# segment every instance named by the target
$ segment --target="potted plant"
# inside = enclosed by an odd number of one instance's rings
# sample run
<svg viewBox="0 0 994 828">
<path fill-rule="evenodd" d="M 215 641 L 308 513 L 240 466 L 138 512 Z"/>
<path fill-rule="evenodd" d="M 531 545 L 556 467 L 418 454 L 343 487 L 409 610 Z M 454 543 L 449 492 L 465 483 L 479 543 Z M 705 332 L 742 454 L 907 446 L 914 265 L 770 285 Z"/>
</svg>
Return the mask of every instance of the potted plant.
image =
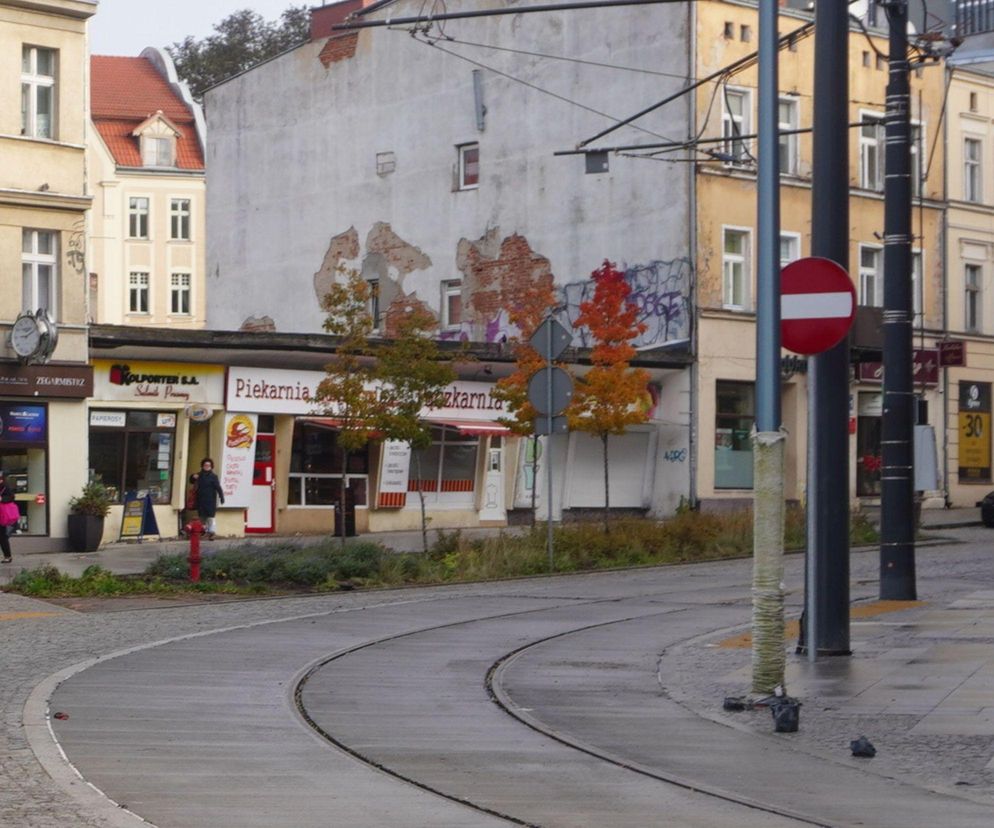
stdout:
<svg viewBox="0 0 994 828">
<path fill-rule="evenodd" d="M 83 487 L 81 496 L 71 498 L 69 502 L 70 512 L 68 519 L 68 538 L 71 548 L 77 552 L 92 552 L 99 548 L 104 528 L 104 520 L 110 509 L 112 502 L 109 492 L 103 484 L 97 481 L 91 481 Z"/>
</svg>

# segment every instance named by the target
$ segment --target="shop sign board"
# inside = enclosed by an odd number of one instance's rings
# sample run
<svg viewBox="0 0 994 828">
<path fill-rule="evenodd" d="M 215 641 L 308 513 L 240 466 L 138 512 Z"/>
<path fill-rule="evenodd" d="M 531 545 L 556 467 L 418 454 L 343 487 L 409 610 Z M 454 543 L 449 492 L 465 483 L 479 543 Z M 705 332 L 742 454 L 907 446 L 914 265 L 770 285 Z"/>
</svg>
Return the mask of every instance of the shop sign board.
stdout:
<svg viewBox="0 0 994 828">
<path fill-rule="evenodd" d="M 99 427 L 124 428 L 126 425 L 126 412 L 122 411 L 107 411 L 94 409 L 90 411 L 90 427 Z"/>
<path fill-rule="evenodd" d="M 160 405 L 173 403 L 178 406 L 185 406 L 192 403 L 221 404 L 223 400 L 224 386 L 224 367 L 219 365 L 208 365 L 193 363 L 95 360 L 93 364 L 94 378 L 94 398 L 100 401 L 115 401 L 150 402 Z"/>
<path fill-rule="evenodd" d="M 316 401 L 318 385 L 327 375 L 319 371 L 298 371 L 257 367 L 233 367 L 228 368 L 225 390 L 225 406 L 227 411 L 311 416 L 325 414 L 333 415 L 334 407 Z M 426 410 L 421 414 L 426 417 L 481 421 L 494 421 L 504 415 L 504 403 L 493 395 L 495 384 L 470 381 L 457 381 L 446 387 L 443 393 L 443 403 L 439 408 Z M 374 391 L 377 386 L 370 384 L 369 389 Z"/>
<path fill-rule="evenodd" d="M 930 348 L 913 349 L 912 356 L 913 384 L 917 386 L 936 387 L 939 381 L 940 353 L 939 349 Z M 860 382 L 878 384 L 883 382 L 883 364 L 879 362 L 864 362 L 858 364 L 858 378 Z"/>
<path fill-rule="evenodd" d="M 411 451 L 410 443 L 389 440 L 384 442 L 382 451 L 379 478 L 379 492 L 377 502 L 378 508 L 402 508 L 406 503 L 406 495 L 408 486 Z"/>
<path fill-rule="evenodd" d="M 219 476 L 224 494 L 226 507 L 235 507 L 248 508 L 252 497 L 253 475 L 255 463 L 255 446 L 257 430 L 257 418 L 256 414 L 226 413 L 225 418 L 224 442 L 219 472 Z"/>
<path fill-rule="evenodd" d="M 139 543 L 145 535 L 159 535 L 159 530 L 155 516 L 151 496 L 144 490 L 126 492 L 125 497 L 122 522 L 119 539 L 130 538 L 138 538 Z"/>
<path fill-rule="evenodd" d="M 36 398 L 64 398 L 85 399 L 93 395 L 94 383 L 94 369 L 87 365 L 63 366 L 41 365 L 22 365 L 11 363 L 0 366 L 0 396 L 24 396 Z"/>
<path fill-rule="evenodd" d="M 0 405 L 0 442 L 32 443 L 45 444 L 47 437 L 46 407 L 42 406 L 22 405 L 5 403 Z"/>
<path fill-rule="evenodd" d="M 959 480 L 964 483 L 977 482 L 988 483 L 991 479 L 991 383 L 961 381 L 959 385 L 959 421 L 958 462 Z"/>
<path fill-rule="evenodd" d="M 943 341 L 938 343 L 939 359 L 940 365 L 946 367 L 966 367 L 966 342 L 957 340 Z"/>
</svg>

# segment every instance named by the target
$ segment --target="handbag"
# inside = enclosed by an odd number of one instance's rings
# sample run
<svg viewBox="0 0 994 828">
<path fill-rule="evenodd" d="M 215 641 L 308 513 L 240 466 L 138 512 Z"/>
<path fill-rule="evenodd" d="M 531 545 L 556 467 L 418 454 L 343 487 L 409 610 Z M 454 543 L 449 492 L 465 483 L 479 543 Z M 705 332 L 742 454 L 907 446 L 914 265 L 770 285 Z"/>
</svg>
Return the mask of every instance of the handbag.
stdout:
<svg viewBox="0 0 994 828">
<path fill-rule="evenodd" d="M 20 518 L 20 510 L 18 506 L 15 502 L 2 502 L 0 505 L 0 526 L 11 526 L 17 523 Z"/>
</svg>

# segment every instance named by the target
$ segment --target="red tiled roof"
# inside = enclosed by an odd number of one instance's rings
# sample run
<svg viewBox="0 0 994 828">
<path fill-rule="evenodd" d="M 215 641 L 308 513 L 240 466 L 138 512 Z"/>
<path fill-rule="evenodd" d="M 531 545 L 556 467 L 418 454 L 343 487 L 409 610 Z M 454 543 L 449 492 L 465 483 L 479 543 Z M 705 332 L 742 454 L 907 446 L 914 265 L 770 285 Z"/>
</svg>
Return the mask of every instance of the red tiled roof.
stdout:
<svg viewBox="0 0 994 828">
<path fill-rule="evenodd" d="M 174 124 L 182 134 L 177 141 L 177 167 L 184 169 L 204 169 L 203 156 L 196 133 L 193 114 L 148 60 L 139 57 L 91 56 L 91 117 L 118 165 L 134 167 L 142 167 L 138 137 L 130 135 L 137 126 L 159 111 Z"/>
</svg>

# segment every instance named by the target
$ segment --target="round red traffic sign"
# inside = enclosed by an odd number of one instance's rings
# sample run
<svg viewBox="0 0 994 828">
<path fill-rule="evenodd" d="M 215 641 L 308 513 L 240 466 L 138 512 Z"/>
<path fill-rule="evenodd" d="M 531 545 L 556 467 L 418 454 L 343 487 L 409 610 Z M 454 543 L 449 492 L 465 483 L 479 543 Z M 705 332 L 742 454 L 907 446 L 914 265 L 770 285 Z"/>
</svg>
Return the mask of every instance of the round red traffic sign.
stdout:
<svg viewBox="0 0 994 828">
<path fill-rule="evenodd" d="M 810 355 L 821 353 L 833 347 L 843 339 L 851 327 L 855 315 L 856 303 L 855 290 L 846 270 L 834 261 L 818 257 L 808 257 L 790 263 L 781 270 L 781 337 L 783 347 L 796 353 Z"/>
</svg>

